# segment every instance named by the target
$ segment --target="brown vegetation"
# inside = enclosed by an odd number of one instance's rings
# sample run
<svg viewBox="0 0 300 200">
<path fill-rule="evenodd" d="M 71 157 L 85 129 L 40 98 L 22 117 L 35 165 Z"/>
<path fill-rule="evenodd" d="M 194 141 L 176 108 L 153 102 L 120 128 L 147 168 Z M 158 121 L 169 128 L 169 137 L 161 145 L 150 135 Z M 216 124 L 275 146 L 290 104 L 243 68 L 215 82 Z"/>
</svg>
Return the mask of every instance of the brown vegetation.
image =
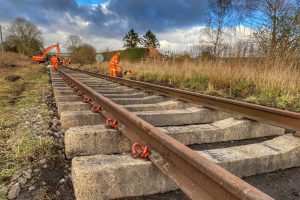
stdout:
<svg viewBox="0 0 300 200">
<path fill-rule="evenodd" d="M 9 52 L 0 52 L 0 68 L 7 67 L 12 67 L 17 66 L 28 65 L 30 62 L 30 58 L 26 56 L 20 54 Z"/>
<path fill-rule="evenodd" d="M 172 86 L 207 94 L 245 101 L 299 112 L 300 110 L 300 67 L 298 63 L 284 61 L 283 59 L 271 60 L 248 60 L 236 59 L 232 60 L 206 61 L 186 59 L 180 62 L 167 61 L 131 62 L 120 62 L 124 70 L 132 69 L 136 79 L 139 80 Z M 100 67 L 95 65 L 86 66 L 84 69 L 92 71 L 99 71 L 107 74 L 108 70 L 108 63 L 102 63 Z"/>
</svg>

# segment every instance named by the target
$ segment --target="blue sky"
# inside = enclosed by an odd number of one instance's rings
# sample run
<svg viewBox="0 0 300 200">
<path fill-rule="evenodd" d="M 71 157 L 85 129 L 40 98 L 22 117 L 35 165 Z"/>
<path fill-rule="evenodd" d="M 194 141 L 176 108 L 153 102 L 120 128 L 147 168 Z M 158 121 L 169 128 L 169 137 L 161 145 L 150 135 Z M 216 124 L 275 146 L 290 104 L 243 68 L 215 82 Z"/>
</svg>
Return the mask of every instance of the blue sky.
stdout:
<svg viewBox="0 0 300 200">
<path fill-rule="evenodd" d="M 201 36 L 201 31 L 207 19 L 208 4 L 208 0 L 52 0 L 48 1 L 44 0 L 0 0 L 0 24 L 7 26 L 18 17 L 23 17 L 35 23 L 42 31 L 44 36 L 45 46 L 58 42 L 63 43 L 69 34 L 77 34 L 81 36 L 84 41 L 95 46 L 97 50 L 110 49 L 119 49 L 123 47 L 122 39 L 126 33 L 132 28 L 141 35 L 145 33 L 149 29 L 157 35 L 161 43 L 161 48 L 165 50 L 185 50 L 187 47 L 198 43 Z"/>
<path fill-rule="evenodd" d="M 78 4 L 88 6 L 94 4 L 100 4 L 106 2 L 106 0 L 76 0 L 76 1 Z"/>
</svg>

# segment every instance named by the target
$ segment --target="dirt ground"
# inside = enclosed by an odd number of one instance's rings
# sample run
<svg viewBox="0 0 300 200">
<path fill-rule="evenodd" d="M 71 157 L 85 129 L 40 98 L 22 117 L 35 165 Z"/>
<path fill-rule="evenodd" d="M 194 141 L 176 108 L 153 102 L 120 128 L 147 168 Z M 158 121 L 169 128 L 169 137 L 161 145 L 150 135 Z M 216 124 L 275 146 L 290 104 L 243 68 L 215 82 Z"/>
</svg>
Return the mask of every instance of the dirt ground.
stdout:
<svg viewBox="0 0 300 200">
<path fill-rule="evenodd" d="M 259 189 L 269 195 L 275 199 L 280 200 L 300 200 L 300 167 L 296 167 L 298 168 L 294 168 L 286 170 L 273 172 L 265 174 L 257 175 L 249 177 L 244 178 L 245 181 Z"/>
</svg>

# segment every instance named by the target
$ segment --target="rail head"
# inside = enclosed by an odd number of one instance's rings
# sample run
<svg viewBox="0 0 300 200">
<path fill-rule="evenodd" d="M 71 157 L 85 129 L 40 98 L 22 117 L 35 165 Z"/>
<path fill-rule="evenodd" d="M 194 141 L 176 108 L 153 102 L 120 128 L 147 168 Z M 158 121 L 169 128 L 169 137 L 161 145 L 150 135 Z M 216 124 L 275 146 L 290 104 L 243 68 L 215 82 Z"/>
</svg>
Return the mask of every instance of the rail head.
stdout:
<svg viewBox="0 0 300 200">
<path fill-rule="evenodd" d="M 129 86 L 139 88 L 169 96 L 178 99 L 202 105 L 206 107 L 226 112 L 240 116 L 249 119 L 262 122 L 276 126 L 284 128 L 291 131 L 300 132 L 300 113 L 293 112 L 269 107 L 260 105 L 243 102 L 224 98 L 187 91 L 153 84 L 134 80 L 130 80 L 122 78 L 116 77 L 111 77 L 106 75 L 94 73 L 72 68 L 67 68 L 72 70 L 81 72 L 92 76 L 106 79 L 115 82 Z"/>
<path fill-rule="evenodd" d="M 59 74 L 73 83 L 82 91 L 103 108 L 105 116 L 111 116 L 118 120 L 124 127 L 120 131 L 128 137 L 133 142 L 139 142 L 148 146 L 161 156 L 152 156 L 151 161 L 161 170 L 165 173 L 189 196 L 193 199 L 219 199 L 230 200 L 234 199 L 253 200 L 261 199 L 262 200 L 272 199 L 272 198 L 232 174 L 214 163 L 208 160 L 176 140 L 159 129 L 146 122 L 92 89 L 79 81 L 62 70 L 58 70 Z"/>
</svg>

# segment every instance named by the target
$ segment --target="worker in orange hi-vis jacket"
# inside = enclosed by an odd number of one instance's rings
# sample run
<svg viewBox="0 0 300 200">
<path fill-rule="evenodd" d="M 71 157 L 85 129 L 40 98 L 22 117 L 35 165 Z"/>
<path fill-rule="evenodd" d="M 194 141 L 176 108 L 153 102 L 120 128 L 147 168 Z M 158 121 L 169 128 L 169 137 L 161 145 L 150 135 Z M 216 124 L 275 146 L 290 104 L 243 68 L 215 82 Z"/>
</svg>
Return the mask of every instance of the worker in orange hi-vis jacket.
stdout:
<svg viewBox="0 0 300 200">
<path fill-rule="evenodd" d="M 69 56 L 66 61 L 66 64 L 69 65 L 71 64 L 71 58 Z"/>
<path fill-rule="evenodd" d="M 62 66 L 64 67 L 66 63 L 65 58 L 63 58 L 62 61 Z"/>
<path fill-rule="evenodd" d="M 118 66 L 119 62 L 120 52 L 117 52 L 111 59 L 109 63 L 110 71 L 110 76 L 115 77 L 121 72 L 121 69 L 119 65 Z"/>
<path fill-rule="evenodd" d="M 58 61 L 59 63 L 57 56 L 54 54 L 51 59 L 51 64 L 53 69 L 57 69 L 58 65 Z"/>
</svg>

